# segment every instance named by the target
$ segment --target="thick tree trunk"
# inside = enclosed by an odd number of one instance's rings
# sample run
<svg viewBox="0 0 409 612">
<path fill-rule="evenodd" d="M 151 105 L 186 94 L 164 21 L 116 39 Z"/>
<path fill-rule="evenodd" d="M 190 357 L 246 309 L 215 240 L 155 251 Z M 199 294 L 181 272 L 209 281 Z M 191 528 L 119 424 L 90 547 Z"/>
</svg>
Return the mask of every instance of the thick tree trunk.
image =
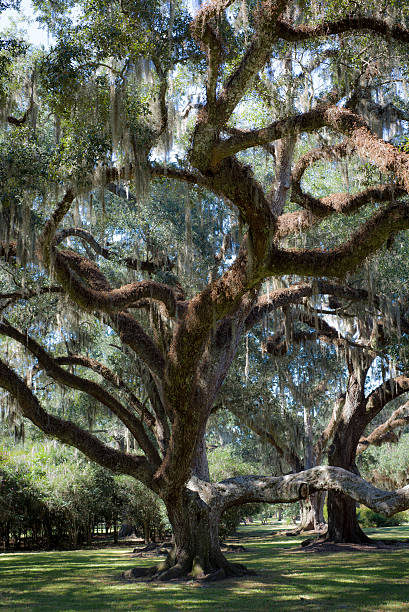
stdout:
<svg viewBox="0 0 409 612">
<path fill-rule="evenodd" d="M 337 425 L 332 444 L 328 451 L 328 459 L 329 465 L 342 468 L 359 475 L 355 462 L 358 443 L 365 426 L 365 381 L 368 367 L 359 367 L 351 362 L 350 371 L 342 417 Z M 341 493 L 329 490 L 327 503 L 328 511 L 328 529 L 327 540 L 339 543 L 367 543 L 371 541 L 364 533 L 358 523 L 356 512 L 356 502 Z"/>
<path fill-rule="evenodd" d="M 369 543 L 371 541 L 361 529 L 358 522 L 356 512 L 356 502 L 343 494 L 330 491 L 328 494 L 328 500 L 327 504 L 328 510 L 328 528 L 327 541 L 342 543 Z"/>
<path fill-rule="evenodd" d="M 362 530 L 358 523 L 356 509 L 356 502 L 349 497 L 341 493 L 329 490 L 328 495 L 327 507 L 328 509 L 328 524 L 327 541 L 342 543 L 369 543 L 371 541 Z M 352 435 L 348 427 L 342 435 L 336 434 L 332 448 L 328 455 L 330 465 L 343 468 L 351 472 L 358 474 L 355 462 L 355 457 L 357 445 L 359 439 L 359 435 Z"/>
<path fill-rule="evenodd" d="M 168 580 L 187 577 L 199 579 L 212 580 L 222 579 L 228 576 L 238 576 L 250 573 L 244 566 L 232 563 L 227 560 L 221 551 L 218 532 L 219 516 L 217 512 L 211 512 L 209 508 L 200 498 L 198 494 L 185 490 L 177 499 L 173 498 L 166 503 L 169 517 L 173 531 L 173 547 L 164 562 L 157 567 L 145 569 L 135 569 L 125 573 L 124 577 L 131 577 L 150 576 L 159 580 Z"/>
</svg>

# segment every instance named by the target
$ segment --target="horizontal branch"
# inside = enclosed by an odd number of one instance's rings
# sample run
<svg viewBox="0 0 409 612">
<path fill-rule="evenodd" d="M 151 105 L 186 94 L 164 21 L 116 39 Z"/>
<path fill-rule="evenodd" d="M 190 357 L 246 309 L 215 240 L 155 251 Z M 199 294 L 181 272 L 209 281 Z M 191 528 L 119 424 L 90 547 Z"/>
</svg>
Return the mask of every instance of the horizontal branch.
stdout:
<svg viewBox="0 0 409 612">
<path fill-rule="evenodd" d="M 278 34 L 280 38 L 292 42 L 298 42 L 324 36 L 325 37 L 346 32 L 363 31 L 370 31 L 380 35 L 386 39 L 393 39 L 400 42 L 409 43 L 409 30 L 400 25 L 395 24 L 373 17 L 358 16 L 347 17 L 332 21 L 325 21 L 319 24 L 313 26 L 307 25 L 293 26 L 286 21 L 280 20 L 277 25 Z"/>
<path fill-rule="evenodd" d="M 278 308 L 293 304 L 298 304 L 305 298 L 318 295 L 330 295 L 338 298 L 350 300 L 356 302 L 367 301 L 371 298 L 375 305 L 379 305 L 380 301 L 378 297 L 370 295 L 366 290 L 357 288 L 320 279 L 316 282 L 295 284 L 289 287 L 277 289 L 260 295 L 250 314 L 246 320 L 246 330 L 248 330 L 261 321 L 270 312 Z"/>
<path fill-rule="evenodd" d="M 212 154 L 213 165 L 217 165 L 223 158 L 231 156 L 240 151 L 257 146 L 265 146 L 276 140 L 305 132 L 310 133 L 325 126 L 325 119 L 322 107 L 308 112 L 291 116 L 275 121 L 267 127 L 249 131 L 236 131 L 234 135 L 227 139 L 222 141 L 215 145 Z"/>
<path fill-rule="evenodd" d="M 89 260 L 72 251 L 65 250 L 56 252 L 54 258 L 54 268 L 58 279 L 72 299 L 84 309 L 88 311 L 93 311 L 97 310 L 110 313 L 122 310 L 141 300 L 147 299 L 160 301 L 164 304 L 170 316 L 174 316 L 176 312 L 176 299 L 173 289 L 168 285 L 151 280 L 145 280 L 128 284 L 112 290 L 95 264 Z"/>
<path fill-rule="evenodd" d="M 93 249 L 96 254 L 101 256 L 105 259 L 110 260 L 114 260 L 123 265 L 131 269 L 144 272 L 153 273 L 164 269 L 169 270 L 172 268 L 172 264 L 168 260 L 165 266 L 161 266 L 152 261 L 146 260 L 140 260 L 133 257 L 119 258 L 106 247 L 102 247 L 91 233 L 84 229 L 75 227 L 76 228 L 67 228 L 59 231 L 55 240 L 55 245 L 57 245 L 69 237 L 76 237 L 87 243 Z"/>
<path fill-rule="evenodd" d="M 409 508 L 409 485 L 396 491 L 386 491 L 375 487 L 355 474 L 341 468 L 329 466 L 319 466 L 294 474 L 278 477 L 240 476 L 223 481 L 211 486 L 209 493 L 210 502 L 222 510 L 232 506 L 250 502 L 283 503 L 293 502 L 302 499 L 319 490 L 329 490 L 341 492 L 372 509 L 388 516 Z M 189 486 L 198 488 L 198 483 L 190 481 Z"/>
<path fill-rule="evenodd" d="M 0 293 L 0 299 L 7 299 L 13 301 L 28 299 L 42 295 L 61 293 L 63 291 L 61 287 L 55 285 L 48 287 L 43 287 L 36 289 L 23 288 L 15 290 L 11 292 L 5 293 Z"/>
<path fill-rule="evenodd" d="M 350 240 L 331 250 L 326 251 L 319 249 L 290 249 L 272 248 L 270 260 L 267 265 L 266 276 L 273 275 L 293 274 L 309 276 L 344 277 L 347 272 L 351 272 L 358 268 L 368 256 L 377 251 L 388 239 L 391 235 L 399 231 L 409 228 L 409 206 L 404 203 L 397 203 L 389 206 L 376 213 L 353 234 Z"/>
</svg>

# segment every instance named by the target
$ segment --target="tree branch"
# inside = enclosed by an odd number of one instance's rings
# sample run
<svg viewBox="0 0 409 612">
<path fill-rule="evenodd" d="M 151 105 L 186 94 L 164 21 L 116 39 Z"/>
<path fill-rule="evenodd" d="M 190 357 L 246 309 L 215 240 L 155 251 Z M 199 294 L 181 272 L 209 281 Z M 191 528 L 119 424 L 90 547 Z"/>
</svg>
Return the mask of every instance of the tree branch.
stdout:
<svg viewBox="0 0 409 612">
<path fill-rule="evenodd" d="M 324 36 L 325 37 L 346 32 L 361 31 L 368 30 L 380 35 L 386 39 L 393 39 L 405 43 L 409 43 L 409 31 L 401 25 L 396 24 L 392 25 L 385 21 L 372 17 L 358 16 L 350 16 L 334 21 L 325 21 L 319 24 L 313 26 L 305 25 L 294 27 L 288 22 L 280 19 L 277 24 L 277 33 L 279 37 L 290 42 L 298 42 Z"/>
<path fill-rule="evenodd" d="M 354 271 L 367 257 L 379 249 L 387 240 L 390 236 L 398 231 L 409 228 L 409 206 L 404 203 L 397 203 L 383 209 L 376 213 L 354 233 L 350 240 L 331 250 L 325 251 L 318 249 L 291 249 L 285 250 L 273 246 L 270 259 L 266 267 L 266 276 L 271 275 L 296 274 L 296 275 L 336 277 L 341 278 L 348 272 Z"/>
<path fill-rule="evenodd" d="M 112 448 L 103 443 L 96 437 L 80 428 L 72 422 L 58 418 L 44 410 L 37 399 L 21 378 L 3 362 L 0 360 L 0 386 L 11 394 L 16 400 L 23 416 L 27 418 L 46 434 L 78 449 L 90 459 L 114 472 L 133 476 L 152 488 L 154 485 L 152 468 L 145 457 L 123 453 Z"/>
<path fill-rule="evenodd" d="M 209 486 L 209 503 L 222 510 L 232 506 L 250 502 L 283 503 L 293 502 L 302 499 L 319 490 L 331 490 L 341 492 L 372 509 L 388 516 L 409 508 L 409 485 L 395 491 L 387 491 L 379 489 L 351 472 L 340 468 L 329 466 L 314 467 L 314 468 L 294 474 L 278 477 L 239 476 Z M 201 485 L 191 480 L 188 485 L 193 489 Z"/>
<path fill-rule="evenodd" d="M 409 424 L 409 402 L 407 402 L 402 406 L 395 410 L 387 420 L 376 428 L 367 436 L 362 437 L 360 438 L 357 450 L 357 456 L 363 452 L 371 445 L 380 446 L 388 442 L 397 442 L 400 437 L 393 431 L 398 428 L 404 427 Z"/>
<path fill-rule="evenodd" d="M 406 194 L 405 190 L 395 185 L 379 185 L 354 194 L 345 193 L 333 194 L 329 196 L 318 199 L 302 191 L 300 183 L 302 177 L 307 168 L 316 162 L 324 159 L 329 160 L 336 160 L 352 152 L 352 150 L 347 141 L 338 145 L 319 148 L 310 151 L 299 159 L 292 173 L 292 186 L 291 197 L 292 201 L 307 209 L 317 218 L 324 218 L 333 213 L 351 214 L 363 206 L 371 202 L 387 202 L 392 201 Z"/>
<path fill-rule="evenodd" d="M 77 355 L 69 355 L 55 358 L 55 362 L 59 365 L 78 365 L 89 369 L 101 375 L 101 376 L 115 387 L 125 392 L 128 400 L 132 406 L 137 412 L 144 423 L 148 426 L 151 431 L 154 431 L 155 423 L 155 418 L 120 377 L 105 365 L 94 359 L 85 356 Z"/>
<path fill-rule="evenodd" d="M 0 334 L 5 335 L 15 340 L 27 348 L 38 360 L 41 365 L 49 376 L 61 384 L 81 391 L 91 396 L 99 402 L 107 407 L 118 417 L 134 436 L 142 449 L 150 459 L 154 465 L 160 466 L 161 459 L 156 449 L 147 435 L 141 423 L 132 412 L 123 405 L 105 389 L 93 381 L 84 379 L 65 370 L 59 366 L 55 359 L 48 354 L 36 341 L 27 334 L 21 332 L 9 324 L 6 320 L 0 323 Z"/>
</svg>

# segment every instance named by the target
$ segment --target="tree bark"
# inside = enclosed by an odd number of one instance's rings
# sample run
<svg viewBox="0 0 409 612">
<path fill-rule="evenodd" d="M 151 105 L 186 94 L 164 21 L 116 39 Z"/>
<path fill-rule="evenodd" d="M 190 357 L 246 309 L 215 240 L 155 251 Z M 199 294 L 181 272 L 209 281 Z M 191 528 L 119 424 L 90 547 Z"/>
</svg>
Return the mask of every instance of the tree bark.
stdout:
<svg viewBox="0 0 409 612">
<path fill-rule="evenodd" d="M 339 543 L 367 543 L 371 542 L 370 538 L 363 532 L 358 522 L 356 511 L 356 503 L 354 500 L 340 492 L 329 490 L 327 503 L 328 513 L 328 530 L 326 540 Z M 328 456 L 329 461 L 329 465 L 343 468 L 355 474 L 359 475 L 355 462 L 357 443 L 358 445 L 359 435 L 352 435 L 351 427 L 346 427 L 344 435 L 338 430 Z"/>
<path fill-rule="evenodd" d="M 323 513 L 323 509 L 325 498 L 325 492 L 319 491 L 312 494 L 306 499 L 300 501 L 301 511 L 301 519 L 300 524 L 297 530 L 298 533 L 302 533 L 306 531 L 314 531 L 321 534 L 326 528 L 326 524 Z"/>
<path fill-rule="evenodd" d="M 212 510 L 200 497 L 196 492 L 185 490 L 181 495 L 165 501 L 169 518 L 173 532 L 173 547 L 162 564 L 152 568 L 136 568 L 127 572 L 122 576 L 134 578 L 150 575 L 159 580 L 165 581 L 177 578 L 191 577 L 198 579 L 213 580 L 222 579 L 229 576 L 239 576 L 251 573 L 244 566 L 229 562 L 221 552 L 218 529 L 220 516 L 218 510 Z"/>
</svg>

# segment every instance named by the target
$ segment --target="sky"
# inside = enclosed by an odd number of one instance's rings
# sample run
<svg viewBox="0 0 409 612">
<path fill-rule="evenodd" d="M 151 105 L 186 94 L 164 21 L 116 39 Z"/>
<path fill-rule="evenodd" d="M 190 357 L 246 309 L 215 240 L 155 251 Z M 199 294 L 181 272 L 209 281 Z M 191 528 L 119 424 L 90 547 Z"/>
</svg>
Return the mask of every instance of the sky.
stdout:
<svg viewBox="0 0 409 612">
<path fill-rule="evenodd" d="M 20 11 L 12 10 L 3 11 L 0 15 L 0 30 L 4 30 L 5 28 L 9 27 L 12 21 L 16 21 L 21 29 L 26 30 L 31 43 L 37 46 L 43 45 L 48 48 L 50 42 L 50 38 L 46 30 L 39 28 L 35 18 L 30 0 L 22 0 Z"/>
</svg>

